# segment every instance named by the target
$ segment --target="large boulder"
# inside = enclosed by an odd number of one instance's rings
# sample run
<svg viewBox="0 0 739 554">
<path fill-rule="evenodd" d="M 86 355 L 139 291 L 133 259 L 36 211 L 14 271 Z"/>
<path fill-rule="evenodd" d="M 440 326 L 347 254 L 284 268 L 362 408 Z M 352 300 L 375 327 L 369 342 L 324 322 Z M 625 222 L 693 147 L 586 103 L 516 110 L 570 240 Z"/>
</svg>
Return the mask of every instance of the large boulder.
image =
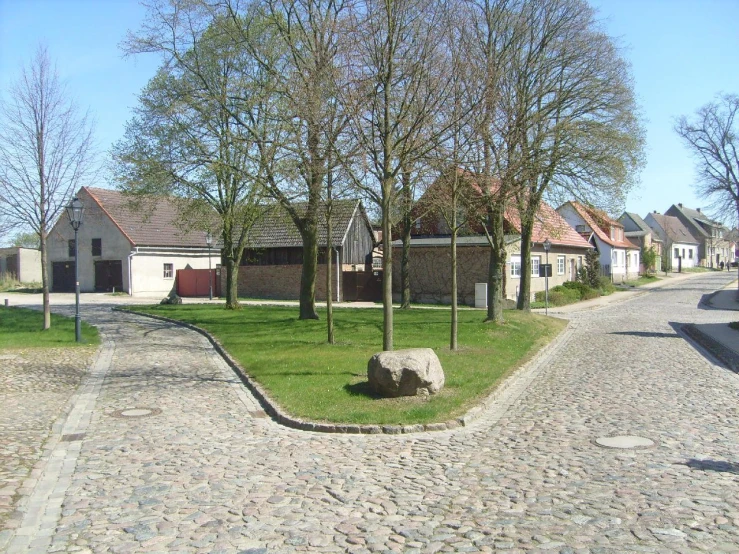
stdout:
<svg viewBox="0 0 739 554">
<path fill-rule="evenodd" d="M 427 348 L 417 348 L 377 353 L 368 361 L 368 378 L 370 386 L 380 395 L 388 397 L 411 396 L 437 394 L 444 384 L 445 378 L 441 364 L 433 349 Z"/>
</svg>

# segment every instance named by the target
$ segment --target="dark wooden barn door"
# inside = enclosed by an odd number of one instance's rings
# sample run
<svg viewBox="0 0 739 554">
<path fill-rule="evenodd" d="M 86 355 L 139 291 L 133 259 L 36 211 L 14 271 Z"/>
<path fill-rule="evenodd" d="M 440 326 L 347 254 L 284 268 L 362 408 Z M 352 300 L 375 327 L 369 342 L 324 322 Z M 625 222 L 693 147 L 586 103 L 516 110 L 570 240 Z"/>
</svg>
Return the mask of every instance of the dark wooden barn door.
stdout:
<svg viewBox="0 0 739 554">
<path fill-rule="evenodd" d="M 119 260 L 114 260 L 110 261 L 95 261 L 95 292 L 102 292 L 121 291 L 123 287 L 122 272 L 122 262 Z"/>
<path fill-rule="evenodd" d="M 52 292 L 75 292 L 75 266 L 74 262 L 53 262 L 52 267 Z"/>
</svg>

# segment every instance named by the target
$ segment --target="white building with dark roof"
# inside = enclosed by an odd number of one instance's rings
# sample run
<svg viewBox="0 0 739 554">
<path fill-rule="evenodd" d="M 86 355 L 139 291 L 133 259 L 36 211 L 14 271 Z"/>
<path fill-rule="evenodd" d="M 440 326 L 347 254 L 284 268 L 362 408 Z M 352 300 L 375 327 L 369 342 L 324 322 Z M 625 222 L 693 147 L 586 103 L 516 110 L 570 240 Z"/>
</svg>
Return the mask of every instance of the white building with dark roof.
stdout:
<svg viewBox="0 0 739 554">
<path fill-rule="evenodd" d="M 681 203 L 673 204 L 664 214 L 677 217 L 683 224 L 698 243 L 698 257 L 700 265 L 711 267 L 718 267 L 721 263 L 731 261 L 732 242 L 727 238 L 730 232 L 723 224 L 712 219 L 700 209 L 691 209 L 686 207 Z"/>
<path fill-rule="evenodd" d="M 700 260 L 699 255 L 699 241 L 695 239 L 681 221 L 676 217 L 653 212 L 647 215 L 644 221 L 664 243 L 665 269 L 676 271 L 680 268 L 688 268 L 697 266 Z"/>
<path fill-rule="evenodd" d="M 193 269 L 208 270 L 210 264 L 214 276 L 220 261 L 220 251 L 216 246 L 208 248 L 203 231 L 182 228 L 177 208 L 173 200 L 163 197 L 147 198 L 146 206 L 135 206 L 123 193 L 105 189 L 82 187 L 77 195 L 85 207 L 83 222 L 78 232 L 80 273 L 80 291 L 85 292 L 101 292 L 122 291 L 132 295 L 165 295 L 176 291 L 177 270 Z M 48 261 L 52 292 L 73 292 L 75 287 L 74 269 L 74 232 L 66 216 L 62 215 L 50 232 L 48 242 Z"/>
</svg>

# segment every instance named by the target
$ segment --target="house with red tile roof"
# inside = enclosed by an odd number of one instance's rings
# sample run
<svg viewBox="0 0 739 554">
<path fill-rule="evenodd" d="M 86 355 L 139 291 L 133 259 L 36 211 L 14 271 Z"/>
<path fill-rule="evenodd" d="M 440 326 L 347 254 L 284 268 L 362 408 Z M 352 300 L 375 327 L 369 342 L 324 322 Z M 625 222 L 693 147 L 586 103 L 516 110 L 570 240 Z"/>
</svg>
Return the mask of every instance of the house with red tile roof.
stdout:
<svg viewBox="0 0 739 554">
<path fill-rule="evenodd" d="M 638 277 L 640 264 L 640 248 L 626 238 L 623 225 L 609 217 L 606 213 L 591 206 L 587 206 L 577 201 L 569 201 L 558 207 L 557 211 L 563 219 L 594 246 L 600 255 L 601 270 L 615 282 L 621 282 Z"/>
<path fill-rule="evenodd" d="M 433 209 L 432 200 L 438 202 L 440 188 L 444 187 L 444 179 L 440 176 L 419 199 L 413 213 L 414 225 L 411 231 L 410 277 L 412 302 L 450 303 L 451 277 L 450 260 L 450 230 L 439 210 Z M 552 275 L 549 279 L 549 288 L 576 279 L 578 267 L 582 267 L 586 252 L 593 247 L 581 236 L 550 206 L 542 201 L 534 225 L 531 256 L 532 264 L 531 294 L 545 290 L 545 279 L 539 276 L 541 264 L 552 264 Z M 471 305 L 475 303 L 475 283 L 487 283 L 490 248 L 480 219 L 472 215 L 457 239 L 458 271 L 458 302 Z M 521 274 L 520 236 L 521 226 L 519 213 L 515 207 L 508 207 L 504 217 L 504 227 L 507 257 L 505 283 L 506 298 L 513 300 L 517 299 Z M 481 193 L 479 177 L 460 170 L 464 182 L 478 199 Z M 400 262 L 394 265 L 394 295 L 400 295 Z M 399 260 L 402 246 L 401 240 L 393 241 L 394 259 Z M 475 210 L 473 199 L 463 209 L 466 213 Z M 543 245 L 547 238 L 551 244 L 550 253 L 545 252 Z"/>
<path fill-rule="evenodd" d="M 210 265 L 214 282 L 217 267 L 220 263 L 220 251 L 216 244 L 208 248 L 205 232 L 183 226 L 174 200 L 164 197 L 147 198 L 145 205 L 137 205 L 121 192 L 100 188 L 82 187 L 77 194 L 84 207 L 83 222 L 78 231 L 80 276 L 80 291 L 85 292 L 100 292 L 121 291 L 133 295 L 165 295 L 175 291 L 177 271 L 184 269 L 205 269 L 204 294 L 208 294 L 208 269 Z M 62 215 L 50 232 L 48 243 L 48 262 L 51 279 L 51 290 L 55 292 L 73 292 L 75 287 L 74 270 L 74 232 L 66 216 Z"/>
</svg>

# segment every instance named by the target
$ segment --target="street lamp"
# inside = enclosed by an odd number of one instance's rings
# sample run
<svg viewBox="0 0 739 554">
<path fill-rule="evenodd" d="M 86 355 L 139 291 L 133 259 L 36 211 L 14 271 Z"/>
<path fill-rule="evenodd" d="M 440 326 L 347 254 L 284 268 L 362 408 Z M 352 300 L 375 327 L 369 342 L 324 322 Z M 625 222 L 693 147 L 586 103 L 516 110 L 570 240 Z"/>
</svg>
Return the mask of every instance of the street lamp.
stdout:
<svg viewBox="0 0 739 554">
<path fill-rule="evenodd" d="M 551 243 L 548 238 L 543 242 L 543 246 L 545 253 L 545 315 L 548 315 L 548 287 L 549 265 L 548 258 L 549 252 L 551 248 Z"/>
<path fill-rule="evenodd" d="M 81 330 L 79 304 L 80 287 L 79 282 L 79 271 L 78 256 L 79 252 L 78 241 L 78 231 L 81 226 L 84 213 L 84 206 L 76 196 L 66 208 L 67 215 L 71 225 L 74 230 L 75 266 L 75 334 L 76 342 L 81 342 Z"/>
<path fill-rule="evenodd" d="M 209 299 L 211 300 L 213 299 L 212 288 L 212 281 L 211 258 L 211 252 L 212 240 L 213 238 L 210 232 L 211 231 L 207 231 L 205 239 L 208 246 L 208 251 L 209 273 Z"/>
</svg>

